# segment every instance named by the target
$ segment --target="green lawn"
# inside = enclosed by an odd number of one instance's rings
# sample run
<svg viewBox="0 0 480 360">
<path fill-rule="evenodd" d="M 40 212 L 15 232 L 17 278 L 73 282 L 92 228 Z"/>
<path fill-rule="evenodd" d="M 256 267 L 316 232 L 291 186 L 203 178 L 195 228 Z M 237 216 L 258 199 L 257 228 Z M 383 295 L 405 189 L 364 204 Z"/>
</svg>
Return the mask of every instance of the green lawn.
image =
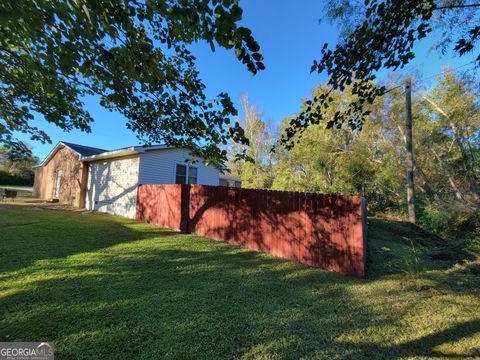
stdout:
<svg viewBox="0 0 480 360">
<path fill-rule="evenodd" d="M 416 234 L 414 238 L 422 272 L 421 279 L 415 282 L 414 257 L 405 224 L 370 219 L 370 269 L 367 281 L 347 277 L 195 236 L 180 235 L 131 220 L 105 215 L 47 210 L 21 205 L 0 206 L 0 341 L 54 341 L 57 359 L 127 359 L 268 358 L 293 359 L 297 358 L 354 359 L 480 357 L 480 278 L 464 266 L 456 265 L 450 260 L 431 260 L 431 254 L 440 252 L 434 241 Z"/>
</svg>

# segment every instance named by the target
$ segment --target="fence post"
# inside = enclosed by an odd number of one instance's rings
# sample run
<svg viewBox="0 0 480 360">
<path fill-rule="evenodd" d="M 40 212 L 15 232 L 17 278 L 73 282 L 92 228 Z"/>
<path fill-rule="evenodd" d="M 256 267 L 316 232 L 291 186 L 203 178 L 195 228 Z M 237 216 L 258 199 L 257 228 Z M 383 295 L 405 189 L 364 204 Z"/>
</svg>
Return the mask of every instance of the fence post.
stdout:
<svg viewBox="0 0 480 360">
<path fill-rule="evenodd" d="M 367 235 L 367 215 L 368 217 L 367 208 L 367 203 L 365 198 L 361 196 L 361 212 L 362 220 L 361 218 L 362 226 L 362 244 L 363 248 L 362 259 L 362 264 L 363 276 L 364 278 L 366 274 L 366 270 L 367 248 L 367 240 L 368 242 Z"/>
<path fill-rule="evenodd" d="M 190 210 L 190 198 L 191 184 L 185 185 L 180 185 L 181 207 L 180 212 L 180 233 L 190 233 L 189 228 Z"/>
</svg>

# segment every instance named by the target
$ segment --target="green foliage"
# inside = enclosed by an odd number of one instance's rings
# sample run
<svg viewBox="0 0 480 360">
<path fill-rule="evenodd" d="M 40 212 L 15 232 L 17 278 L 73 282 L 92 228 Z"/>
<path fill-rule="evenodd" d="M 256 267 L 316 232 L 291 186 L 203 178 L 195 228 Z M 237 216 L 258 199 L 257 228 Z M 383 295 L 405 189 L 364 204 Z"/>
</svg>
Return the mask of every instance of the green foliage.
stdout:
<svg viewBox="0 0 480 360">
<path fill-rule="evenodd" d="M 474 254 L 478 257 L 480 257 L 480 232 L 477 231 L 477 232 L 473 238 L 468 239 L 467 250 Z"/>
<path fill-rule="evenodd" d="M 33 185 L 34 179 L 34 166 L 39 163 L 39 158 L 27 154 L 29 153 L 22 152 L 20 157 L 17 151 L 8 150 L 4 148 L 0 148 L 0 185 Z M 24 145 L 30 152 L 30 148 L 25 144 Z"/>
<path fill-rule="evenodd" d="M 0 25 L 0 143 L 11 148 L 18 145 L 13 132 L 29 133 L 32 139 L 44 142 L 51 141 L 46 133 L 31 124 L 34 113 L 39 113 L 48 121 L 67 131 L 74 129 L 89 131 L 93 119 L 81 100 L 88 95 L 97 95 L 103 107 L 120 113 L 128 119 L 127 127 L 136 132 L 141 140 L 150 143 L 161 142 L 178 147 L 182 146 L 218 165 L 225 159 L 225 153 L 219 149 L 218 144 L 226 144 L 229 139 L 242 143 L 247 142 L 238 123 L 228 126 L 236 111 L 228 95 L 222 92 L 212 100 L 205 99 L 205 88 L 195 67 L 195 58 L 188 49 L 188 45 L 201 40 L 208 42 L 213 50 L 218 46 L 233 50 L 238 58 L 253 74 L 264 68 L 259 48 L 249 29 L 237 25 L 243 16 L 237 0 L 178 1 L 174 0 L 134 1 L 43 0 L 39 1 L 4 1 L 0 3 L 2 18 Z"/>
<path fill-rule="evenodd" d="M 331 130 L 326 129 L 319 125 L 312 126 L 296 139 L 297 143 L 293 149 L 289 150 L 278 149 L 275 164 L 275 178 L 273 184 L 274 189 L 285 190 L 308 191 L 327 193 L 359 194 L 367 197 L 371 211 L 387 211 L 391 209 L 396 210 L 403 205 L 403 174 L 399 177 L 398 170 L 399 156 L 392 147 L 392 129 L 388 126 L 386 117 L 381 116 L 385 113 L 384 104 L 377 102 L 369 108 L 374 115 L 365 124 L 365 131 L 356 131 L 345 125 Z M 351 88 L 347 88 L 344 93 L 335 92 L 330 108 L 332 113 L 352 98 Z M 318 96 L 329 91 L 327 87 L 320 86 L 314 92 L 314 96 Z M 282 129 L 288 129 L 289 119 L 285 119 Z"/>
<path fill-rule="evenodd" d="M 32 186 L 34 182 L 34 173 L 33 171 L 23 175 L 22 176 L 13 174 L 9 174 L 9 173 L 2 170 L 0 170 L 0 185 L 21 185 Z"/>
<path fill-rule="evenodd" d="M 389 92 L 385 86 L 374 83 L 378 72 L 383 69 L 397 70 L 402 68 L 415 57 L 413 49 L 416 44 L 432 32 L 436 24 L 435 13 L 440 13 L 442 17 L 447 13 L 461 12 L 469 19 L 456 22 L 456 43 L 454 50 L 460 56 L 473 51 L 480 37 L 480 29 L 477 24 L 480 20 L 480 5 L 474 1 L 437 2 L 432 0 L 366 0 L 362 6 L 358 1 L 327 1 L 327 15 L 343 24 L 343 38 L 332 50 L 326 43 L 321 51 L 321 58 L 313 62 L 310 72 L 327 73 L 329 91 L 316 94 L 296 116 L 291 119 L 281 138 L 281 143 L 290 149 L 294 146 L 298 134 L 302 134 L 311 125 L 322 124 L 328 128 L 340 127 L 347 125 L 354 129 L 361 129 L 370 112 L 369 108 L 375 100 Z M 330 111 L 336 91 L 343 91 L 349 87 L 354 97 L 333 113 Z M 452 41 L 452 32 L 445 32 L 443 37 Z M 480 65 L 480 54 L 476 60 Z"/>
<path fill-rule="evenodd" d="M 461 203 L 452 201 L 450 202 L 444 202 L 440 205 L 424 200 L 426 203 L 421 209 L 419 220 L 422 225 L 435 233 L 445 237 L 455 238 L 459 236 L 464 238 L 465 240 L 480 229 L 480 216 L 478 212 L 478 208 L 466 206 Z"/>
<path fill-rule="evenodd" d="M 439 79 L 439 84 L 422 96 L 422 112 L 418 111 L 416 126 L 416 142 L 414 146 L 417 157 L 418 167 L 420 171 L 417 175 L 420 184 L 424 185 L 424 193 L 422 197 L 423 209 L 420 218 L 421 223 L 436 232 L 445 236 L 466 238 L 480 227 L 480 220 L 478 216 L 480 203 L 478 185 L 480 178 L 480 163 L 477 155 L 480 149 L 479 137 L 480 131 L 480 107 L 478 101 L 478 94 L 474 81 L 468 77 L 462 76 L 447 71 Z"/>
</svg>

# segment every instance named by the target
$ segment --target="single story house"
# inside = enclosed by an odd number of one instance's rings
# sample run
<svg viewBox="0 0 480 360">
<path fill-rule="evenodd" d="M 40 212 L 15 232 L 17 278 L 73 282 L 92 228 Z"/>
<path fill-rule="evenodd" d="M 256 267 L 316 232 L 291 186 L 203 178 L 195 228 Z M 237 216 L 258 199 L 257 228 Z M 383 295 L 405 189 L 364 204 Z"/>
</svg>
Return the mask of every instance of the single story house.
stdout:
<svg viewBox="0 0 480 360">
<path fill-rule="evenodd" d="M 59 142 L 41 163 L 36 167 L 34 184 L 33 189 L 34 196 L 47 199 L 57 199 L 62 203 L 81 208 L 85 208 L 85 193 L 88 174 L 88 163 L 84 163 L 81 158 L 104 152 L 107 150 L 95 148 L 64 142 Z"/>
<path fill-rule="evenodd" d="M 192 184 L 234 186 L 241 187 L 240 179 L 222 173 L 214 166 L 205 164 L 200 158 L 194 162 L 190 161 L 191 157 L 188 150 L 160 145 L 150 146 L 134 146 L 110 151 L 66 142 L 59 142 L 40 165 L 35 170 L 34 195 L 41 198 L 57 199 L 62 203 L 71 205 L 75 207 L 111 213 L 131 218 L 135 218 L 138 184 Z"/>
</svg>

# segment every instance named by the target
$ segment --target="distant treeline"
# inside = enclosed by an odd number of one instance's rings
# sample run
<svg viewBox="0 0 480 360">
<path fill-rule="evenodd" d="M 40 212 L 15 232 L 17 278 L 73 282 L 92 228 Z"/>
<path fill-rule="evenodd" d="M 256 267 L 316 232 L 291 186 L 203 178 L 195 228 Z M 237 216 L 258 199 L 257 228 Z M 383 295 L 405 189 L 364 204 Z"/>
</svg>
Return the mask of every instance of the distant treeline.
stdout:
<svg viewBox="0 0 480 360">
<path fill-rule="evenodd" d="M 0 185 L 16 185 L 29 186 L 33 186 L 34 178 L 34 173 L 32 172 L 27 174 L 21 175 L 10 174 L 4 171 L 0 170 Z"/>
<path fill-rule="evenodd" d="M 32 186 L 34 181 L 34 167 L 38 164 L 39 160 L 37 157 L 27 155 L 23 158 L 19 159 L 11 154 L 9 150 L 0 147 L 0 185 L 11 185 Z"/>
</svg>

